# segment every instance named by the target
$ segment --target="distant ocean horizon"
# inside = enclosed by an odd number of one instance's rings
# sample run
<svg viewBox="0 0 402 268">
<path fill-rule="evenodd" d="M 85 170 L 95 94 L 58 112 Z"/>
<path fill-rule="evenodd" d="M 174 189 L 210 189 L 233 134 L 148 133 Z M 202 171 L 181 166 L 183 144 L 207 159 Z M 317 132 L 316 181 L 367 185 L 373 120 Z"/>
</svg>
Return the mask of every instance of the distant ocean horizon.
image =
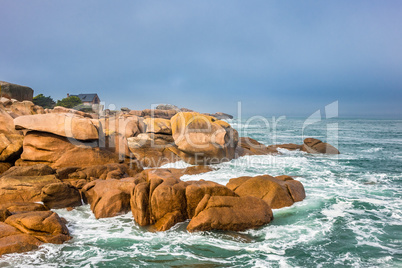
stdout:
<svg viewBox="0 0 402 268">
<path fill-rule="evenodd" d="M 236 118 L 228 121 L 243 136 L 248 136 L 267 145 L 275 143 L 301 143 L 305 137 L 313 137 L 327 141 L 335 142 L 340 151 L 341 155 L 313 155 L 298 151 L 281 150 L 281 155 L 247 156 L 217 165 L 217 169 L 209 173 L 183 176 L 181 180 L 210 180 L 225 185 L 231 178 L 267 174 L 275 176 L 287 174 L 302 182 L 306 191 L 306 199 L 289 207 L 274 210 L 274 220 L 269 224 L 260 228 L 241 232 L 227 232 L 217 231 L 190 233 L 186 231 L 187 222 L 179 223 L 166 232 L 151 232 L 135 223 L 131 213 L 112 218 L 96 220 L 87 204 L 69 212 L 65 209 L 54 210 L 67 220 L 73 239 L 61 245 L 45 244 L 37 250 L 25 253 L 7 255 L 0 258 L 0 267 L 172 267 L 176 266 L 193 267 L 402 267 L 402 119 L 334 118 L 306 125 L 306 118 L 287 117 L 273 125 L 272 116 L 267 118 L 269 125 L 257 120 L 246 124 L 247 116 L 240 123 Z M 188 167 L 184 162 L 177 162 L 164 167 Z"/>
</svg>

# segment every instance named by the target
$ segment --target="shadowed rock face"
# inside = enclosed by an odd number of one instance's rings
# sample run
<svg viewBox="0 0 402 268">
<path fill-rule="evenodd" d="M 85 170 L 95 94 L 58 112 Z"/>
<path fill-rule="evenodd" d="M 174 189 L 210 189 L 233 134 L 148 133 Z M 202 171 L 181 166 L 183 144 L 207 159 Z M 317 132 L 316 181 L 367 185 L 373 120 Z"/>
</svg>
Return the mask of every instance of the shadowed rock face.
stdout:
<svg viewBox="0 0 402 268">
<path fill-rule="evenodd" d="M 54 183 L 46 185 L 42 188 L 41 197 L 42 202 L 49 208 L 58 208 L 75 207 L 81 205 L 81 195 L 79 191 L 73 186 L 69 184 L 58 182 L 59 183 Z"/>
<path fill-rule="evenodd" d="M 15 99 L 19 101 L 23 101 L 25 100 L 32 101 L 33 99 L 33 89 L 29 87 L 10 83 L 2 81 L 0 81 L 1 93 L 2 96 L 11 97 L 9 98 Z"/>
</svg>

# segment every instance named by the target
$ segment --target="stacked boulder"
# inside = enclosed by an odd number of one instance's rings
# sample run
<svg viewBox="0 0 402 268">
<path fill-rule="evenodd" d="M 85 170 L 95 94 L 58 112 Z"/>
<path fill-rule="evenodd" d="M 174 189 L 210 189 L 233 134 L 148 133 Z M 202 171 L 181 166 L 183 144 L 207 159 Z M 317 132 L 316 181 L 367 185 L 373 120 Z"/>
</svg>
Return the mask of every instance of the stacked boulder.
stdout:
<svg viewBox="0 0 402 268">
<path fill-rule="evenodd" d="M 14 119 L 15 129 L 27 131 L 23 143 L 23 152 L 20 159 L 15 164 L 20 166 L 38 164 L 45 164 L 55 168 L 74 166 L 88 166 L 119 162 L 115 153 L 99 148 L 99 134 L 100 128 L 99 121 L 74 115 L 59 113 L 53 114 L 46 114 L 21 116 Z"/>
</svg>

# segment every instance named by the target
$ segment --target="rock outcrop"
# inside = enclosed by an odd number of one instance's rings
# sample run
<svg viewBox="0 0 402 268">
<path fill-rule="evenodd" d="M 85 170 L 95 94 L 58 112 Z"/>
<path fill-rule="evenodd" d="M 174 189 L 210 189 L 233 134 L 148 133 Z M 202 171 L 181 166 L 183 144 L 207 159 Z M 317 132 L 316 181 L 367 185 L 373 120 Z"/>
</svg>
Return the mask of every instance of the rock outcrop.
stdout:
<svg viewBox="0 0 402 268">
<path fill-rule="evenodd" d="M 31 235 L 25 234 L 18 230 L 14 227 L 5 223 L 0 222 L 0 256 L 4 254 L 13 253 L 20 253 L 32 250 L 37 249 L 42 242 L 33 236 Z"/>
<path fill-rule="evenodd" d="M 249 177 L 242 177 L 231 179 L 226 186 L 240 196 L 251 196 L 259 198 L 265 201 L 271 208 L 275 209 L 290 206 L 295 202 L 302 201 L 305 197 L 305 193 L 303 185 L 299 181 L 295 180 L 288 176 L 273 177 L 268 175 L 261 175 L 263 176 Z"/>
<path fill-rule="evenodd" d="M 320 140 L 312 138 L 306 138 L 303 145 L 302 146 L 301 150 L 306 152 L 309 153 L 315 154 L 319 153 L 324 154 L 340 154 L 340 152 L 333 146 L 327 143 L 325 143 Z"/>
<path fill-rule="evenodd" d="M 71 239 L 69 232 L 65 224 L 57 214 L 51 211 L 36 211 L 34 212 L 29 212 L 12 215 L 5 220 L 5 223 L 17 229 L 21 232 L 32 236 L 41 241 L 45 243 L 51 243 L 60 244 Z"/>
<path fill-rule="evenodd" d="M 32 88 L 11 83 L 2 81 L 0 81 L 0 88 L 1 96 L 3 96 L 20 101 L 25 101 L 23 100 L 32 101 L 33 99 L 33 90 Z"/>
<path fill-rule="evenodd" d="M 43 243 L 54 243 L 59 244 L 69 240 L 71 237 L 65 224 L 65 220 L 61 219 L 57 214 L 48 210 L 48 208 L 41 204 L 30 202 L 14 202 L 6 203 L 2 202 L 0 205 L 0 256 L 4 254 L 24 252 L 36 249 Z"/>
<path fill-rule="evenodd" d="M 91 209 L 97 219 L 101 218 L 112 217 L 129 212 L 131 208 L 130 205 L 130 196 L 133 189 L 138 183 L 142 182 L 142 180 L 137 178 L 126 178 L 119 180 L 113 179 L 103 180 L 99 179 L 91 182 L 83 187 L 83 191 L 87 201 L 91 205 Z"/>
<path fill-rule="evenodd" d="M 35 202 L 42 201 L 41 196 L 42 188 L 47 185 L 60 182 L 55 175 L 33 176 L 15 176 L 3 175 L 0 179 L 0 198 L 1 202 L 22 202 L 31 201 Z"/>
<path fill-rule="evenodd" d="M 147 133 L 164 134 L 171 135 L 172 133 L 171 125 L 170 120 L 159 118 L 148 118 L 144 120 L 144 122 L 146 126 L 146 131 Z"/>
<path fill-rule="evenodd" d="M 269 153 L 267 146 L 261 143 L 254 139 L 247 137 L 240 137 L 239 140 L 237 149 L 237 153 L 240 158 L 240 156 L 249 155 L 265 155 Z"/>
<path fill-rule="evenodd" d="M 219 120 L 226 119 L 233 119 L 233 116 L 232 115 L 220 112 L 219 112 L 212 114 L 206 113 L 205 115 L 211 116 L 214 117 Z"/>
<path fill-rule="evenodd" d="M 59 208 L 74 207 L 82 205 L 81 199 L 81 195 L 78 189 L 71 185 L 66 183 L 58 182 L 56 183 L 48 184 L 43 187 L 41 193 L 41 199 L 44 204 L 49 208 L 53 209 L 54 208 Z"/>
<path fill-rule="evenodd" d="M 70 114 L 53 113 L 51 114 L 42 114 L 23 116 L 17 117 L 14 121 L 15 128 L 21 130 L 26 130 L 50 133 L 55 134 L 59 136 L 81 140 L 99 140 L 99 132 L 100 126 L 98 120 L 77 117 Z"/>
<path fill-rule="evenodd" d="M 205 193 L 220 193 L 224 194 L 228 193 L 233 194 L 228 188 L 226 192 L 219 187 L 215 192 L 210 186 L 218 186 L 212 182 L 201 182 L 197 184 L 196 182 L 184 182 L 180 180 L 181 176 L 187 174 L 197 174 L 207 172 L 211 170 L 210 168 L 200 167 L 195 167 L 182 170 L 178 169 L 148 169 L 137 175 L 136 178 L 143 180 L 137 184 L 131 193 L 131 209 L 135 220 L 140 226 L 153 225 L 154 230 L 161 231 L 167 230 L 177 223 L 188 219 L 188 209 L 192 212 L 197 205 L 199 201 Z M 190 185 L 194 186 L 186 193 L 186 189 Z"/>
<path fill-rule="evenodd" d="M 135 157 L 140 162 L 143 167 L 159 167 L 163 165 L 168 163 L 172 163 L 181 160 L 174 152 L 177 148 L 172 137 L 172 136 L 164 134 L 146 133 L 142 133 L 135 137 L 128 138 L 127 140 L 129 149 Z"/>
<path fill-rule="evenodd" d="M 190 220 L 194 217 L 196 209 L 198 205 L 205 195 L 214 196 L 238 196 L 234 192 L 225 186 L 219 184 L 211 181 L 199 180 L 201 181 L 187 181 L 188 186 L 187 186 L 185 191 L 187 204 L 187 216 Z"/>
<path fill-rule="evenodd" d="M 12 162 L 16 160 L 21 155 L 22 151 L 23 136 L 18 132 L 14 129 L 14 125 L 13 118 L 0 106 L 0 162 Z"/>
<path fill-rule="evenodd" d="M 225 161 L 229 161 L 235 157 L 235 151 L 238 141 L 238 133 L 227 123 L 223 121 L 217 120 L 213 117 L 193 112 L 180 112 L 171 118 L 172 135 L 175 143 L 178 149 L 176 153 L 183 160 L 191 164 L 215 164 Z"/>
<path fill-rule="evenodd" d="M 104 149 L 97 147 L 97 142 L 93 141 L 85 142 L 78 142 L 77 144 L 73 144 L 68 138 L 49 133 L 43 132 L 30 131 L 26 135 L 23 142 L 23 152 L 20 159 L 15 164 L 19 166 L 38 164 L 40 163 L 48 165 L 54 168 L 69 167 L 73 166 L 82 167 L 112 163 L 118 163 L 119 161 L 118 156 L 114 153 Z"/>
</svg>

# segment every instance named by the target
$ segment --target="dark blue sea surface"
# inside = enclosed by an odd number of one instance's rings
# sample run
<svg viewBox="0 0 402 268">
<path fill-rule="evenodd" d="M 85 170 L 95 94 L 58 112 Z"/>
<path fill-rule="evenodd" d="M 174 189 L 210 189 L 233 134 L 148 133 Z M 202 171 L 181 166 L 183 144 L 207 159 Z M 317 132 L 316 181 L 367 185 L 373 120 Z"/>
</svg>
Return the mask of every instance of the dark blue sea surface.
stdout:
<svg viewBox="0 0 402 268">
<path fill-rule="evenodd" d="M 178 224 L 168 231 L 156 233 L 150 232 L 134 223 L 131 213 L 119 217 L 96 220 L 88 205 L 69 212 L 62 209 L 54 210 L 69 221 L 68 226 L 74 238 L 65 244 L 59 245 L 45 244 L 39 250 L 21 254 L 11 254 L 0 258 L 0 267 L 176 267 L 367 267 L 402 267 L 402 120 L 386 120 L 332 119 L 309 125 L 302 119 L 283 119 L 275 125 L 271 117 L 267 122 L 257 119 L 249 122 L 233 120 L 228 121 L 244 136 L 250 136 L 267 145 L 275 143 L 301 143 L 305 137 L 314 137 L 328 141 L 338 147 L 342 154 L 336 156 L 312 155 L 303 152 L 282 150 L 282 155 L 248 156 L 218 165 L 219 169 L 205 174 L 181 177 L 185 180 L 205 179 L 225 184 L 232 178 L 247 175 L 269 174 L 275 176 L 285 174 L 293 176 L 304 184 L 307 196 L 305 200 L 290 207 L 274 210 L 274 220 L 262 228 L 240 232 L 211 232 L 189 233 L 185 229 L 188 222 Z M 175 165 L 188 166 L 182 162 Z"/>
</svg>

